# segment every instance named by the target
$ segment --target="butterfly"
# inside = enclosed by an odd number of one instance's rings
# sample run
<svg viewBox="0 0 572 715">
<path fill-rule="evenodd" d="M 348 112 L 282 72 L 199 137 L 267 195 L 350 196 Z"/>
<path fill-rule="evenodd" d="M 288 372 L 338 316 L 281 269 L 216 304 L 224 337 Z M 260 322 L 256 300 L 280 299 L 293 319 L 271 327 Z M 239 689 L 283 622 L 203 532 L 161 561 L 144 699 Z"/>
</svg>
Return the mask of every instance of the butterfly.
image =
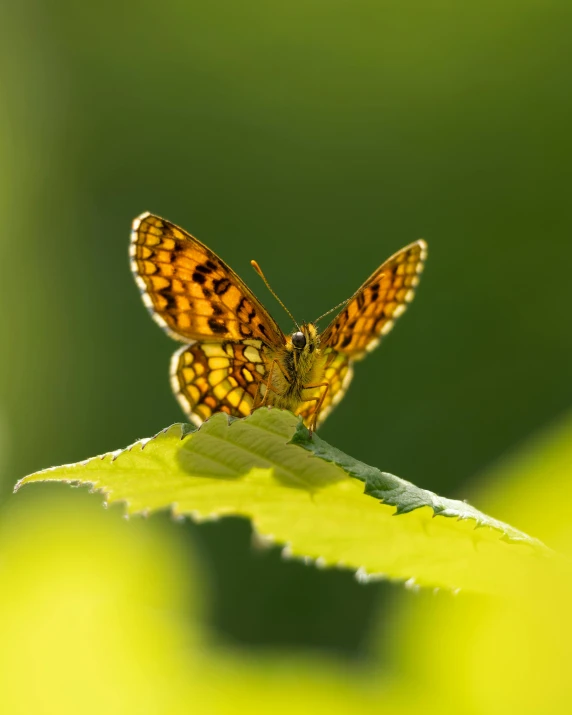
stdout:
<svg viewBox="0 0 572 715">
<path fill-rule="evenodd" d="M 263 405 L 288 409 L 301 417 L 311 431 L 316 429 L 345 394 L 353 375 L 353 364 L 377 346 L 412 300 L 427 254 L 426 241 L 419 240 L 403 248 L 383 263 L 350 298 L 326 313 L 319 320 L 341 306 L 341 310 L 322 333 L 317 332 L 317 321 L 298 324 L 280 301 L 297 328 L 287 336 L 238 275 L 210 249 L 181 228 L 153 214 L 144 213 L 133 221 L 130 253 L 132 269 L 143 299 L 153 318 L 168 334 L 184 344 L 171 359 L 171 382 L 173 390 L 188 418 L 198 426 L 218 410 L 241 418 Z M 252 260 L 252 265 L 278 300 L 257 263 Z"/>
</svg>

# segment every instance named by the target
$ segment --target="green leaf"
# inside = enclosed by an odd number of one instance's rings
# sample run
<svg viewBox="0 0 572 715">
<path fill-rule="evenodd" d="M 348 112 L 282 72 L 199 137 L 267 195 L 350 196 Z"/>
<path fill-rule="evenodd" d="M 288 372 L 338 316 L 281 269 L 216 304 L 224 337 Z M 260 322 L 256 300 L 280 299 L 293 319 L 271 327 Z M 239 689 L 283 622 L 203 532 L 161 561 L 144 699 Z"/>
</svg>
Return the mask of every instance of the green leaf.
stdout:
<svg viewBox="0 0 572 715">
<path fill-rule="evenodd" d="M 317 456 L 340 466 L 350 475 L 365 483 L 365 493 L 379 499 L 385 504 L 396 507 L 395 514 L 404 514 L 428 505 L 435 514 L 460 519 L 473 519 L 477 526 L 488 526 L 502 533 L 502 538 L 509 542 L 534 543 L 538 547 L 543 548 L 541 542 L 506 524 L 484 514 L 465 502 L 441 497 L 427 490 L 420 488 L 405 480 L 362 463 L 334 448 L 314 434 L 311 438 L 308 431 L 300 421 L 291 443 L 298 444 Z"/>
<path fill-rule="evenodd" d="M 558 560 L 542 543 L 511 527 L 485 515 L 463 501 L 447 500 L 397 477 L 368 466 L 336 450 L 307 429 L 290 412 L 262 408 L 246 419 L 232 420 L 218 413 L 198 430 L 177 423 L 150 438 L 126 448 L 79 463 L 45 470 L 21 479 L 16 488 L 36 480 L 88 484 L 105 495 L 106 503 L 124 502 L 128 514 L 148 513 L 168 507 L 175 516 L 190 516 L 198 520 L 230 515 L 247 516 L 264 542 L 284 545 L 284 555 L 313 560 L 320 566 L 339 566 L 354 569 L 359 579 L 387 577 L 418 585 L 492 593 L 515 592 L 531 578 L 538 578 Z"/>
</svg>

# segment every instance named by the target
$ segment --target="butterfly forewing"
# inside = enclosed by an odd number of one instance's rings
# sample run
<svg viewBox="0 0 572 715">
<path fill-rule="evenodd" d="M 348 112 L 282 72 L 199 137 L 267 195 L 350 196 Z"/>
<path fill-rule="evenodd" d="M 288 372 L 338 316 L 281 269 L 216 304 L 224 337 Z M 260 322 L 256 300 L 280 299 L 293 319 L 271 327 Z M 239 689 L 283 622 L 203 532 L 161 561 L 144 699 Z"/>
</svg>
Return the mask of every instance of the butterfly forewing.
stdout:
<svg viewBox="0 0 572 715">
<path fill-rule="evenodd" d="M 326 329 L 321 337 L 321 346 L 344 353 L 358 360 L 378 345 L 381 338 L 390 331 L 396 319 L 405 312 L 407 305 L 412 301 L 427 254 L 427 246 L 424 240 L 419 240 L 402 249 L 382 264 L 358 290 L 343 309 Z"/>
<path fill-rule="evenodd" d="M 245 284 L 216 254 L 188 233 L 168 221 L 146 212 L 133 222 L 131 250 L 132 268 L 146 304 L 155 320 L 175 338 L 184 341 L 214 338 L 232 340 L 259 339 L 270 345 L 283 345 L 284 337 L 279 327 Z"/>
</svg>

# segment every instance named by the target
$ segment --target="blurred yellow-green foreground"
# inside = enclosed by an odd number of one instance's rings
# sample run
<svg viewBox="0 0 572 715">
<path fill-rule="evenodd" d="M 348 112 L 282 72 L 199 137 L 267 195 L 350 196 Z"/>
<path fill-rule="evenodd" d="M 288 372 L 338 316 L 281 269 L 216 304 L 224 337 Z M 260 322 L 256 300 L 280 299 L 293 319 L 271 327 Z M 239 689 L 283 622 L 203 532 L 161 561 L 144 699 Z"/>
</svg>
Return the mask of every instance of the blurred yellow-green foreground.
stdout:
<svg viewBox="0 0 572 715">
<path fill-rule="evenodd" d="M 396 584 L 358 584 L 350 573 L 314 569 L 251 546 L 249 524 L 236 518 L 202 525 L 175 523 L 163 516 L 125 522 L 119 509 L 103 510 L 99 496 L 61 486 L 34 486 L 12 496 L 14 481 L 28 472 L 121 447 L 182 418 L 168 385 L 167 366 L 174 345 L 149 319 L 128 271 L 127 250 L 130 221 L 148 209 L 185 227 L 211 246 L 247 280 L 286 328 L 290 327 L 248 264 L 255 256 L 293 314 L 310 320 L 343 299 L 390 253 L 422 235 L 429 242 L 430 259 L 415 303 L 380 351 L 359 366 L 350 392 L 320 434 L 355 457 L 441 493 L 465 499 L 564 552 L 571 554 L 572 400 L 572 213 L 570 209 L 572 150 L 571 36 L 572 6 L 565 0 L 446 3 L 332 2 L 80 3 L 25 0 L 0 7 L 0 335 L 0 709 L 1 713 L 366 712 L 560 713 L 569 709 L 572 583 L 539 583 L 517 602 L 408 591 Z"/>
</svg>

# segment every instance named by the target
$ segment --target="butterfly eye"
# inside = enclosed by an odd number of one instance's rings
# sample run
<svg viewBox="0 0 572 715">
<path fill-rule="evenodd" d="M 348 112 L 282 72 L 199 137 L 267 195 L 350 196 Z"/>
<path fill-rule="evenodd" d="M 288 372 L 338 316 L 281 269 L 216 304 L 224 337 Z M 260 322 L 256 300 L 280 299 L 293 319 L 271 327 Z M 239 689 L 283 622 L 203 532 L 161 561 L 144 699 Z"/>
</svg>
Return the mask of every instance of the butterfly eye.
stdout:
<svg viewBox="0 0 572 715">
<path fill-rule="evenodd" d="M 292 336 L 292 343 L 295 348 L 299 349 L 303 349 L 306 345 L 306 338 L 302 332 L 295 332 Z"/>
</svg>

